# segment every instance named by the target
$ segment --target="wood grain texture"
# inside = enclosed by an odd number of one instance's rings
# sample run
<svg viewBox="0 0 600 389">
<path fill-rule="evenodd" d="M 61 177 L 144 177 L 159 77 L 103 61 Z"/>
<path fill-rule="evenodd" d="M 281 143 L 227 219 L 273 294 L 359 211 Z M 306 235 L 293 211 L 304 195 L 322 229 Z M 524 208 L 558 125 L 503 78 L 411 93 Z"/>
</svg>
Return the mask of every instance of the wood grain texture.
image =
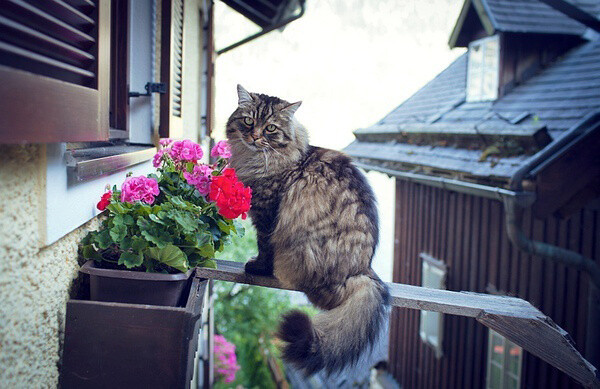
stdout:
<svg viewBox="0 0 600 389">
<path fill-rule="evenodd" d="M 560 328 L 549 318 L 528 302 L 519 298 L 477 293 L 448 291 L 395 283 L 387 283 L 390 290 L 392 306 L 431 311 L 476 318 L 482 324 L 493 329 L 528 351 L 568 374 L 586 387 L 600 388 L 600 382 L 596 377 L 596 369 L 585 360 L 575 348 L 567 332 Z M 222 260 L 217 260 L 217 269 L 201 268 L 196 269 L 196 277 L 213 279 L 282 289 L 279 281 L 272 277 L 255 276 L 244 273 L 244 263 Z"/>
</svg>

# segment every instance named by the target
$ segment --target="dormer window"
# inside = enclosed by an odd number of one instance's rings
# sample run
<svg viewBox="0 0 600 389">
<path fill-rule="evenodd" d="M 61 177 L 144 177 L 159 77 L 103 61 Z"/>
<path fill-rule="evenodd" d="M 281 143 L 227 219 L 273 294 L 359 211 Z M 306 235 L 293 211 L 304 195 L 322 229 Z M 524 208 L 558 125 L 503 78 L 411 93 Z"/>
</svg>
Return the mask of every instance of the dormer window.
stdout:
<svg viewBox="0 0 600 389">
<path fill-rule="evenodd" d="M 474 41 L 469 44 L 468 70 L 467 77 L 467 87 L 466 100 L 470 102 L 495 100 L 498 96 L 499 72 L 499 39 L 498 34 L 490 37 L 485 38 Z"/>
</svg>

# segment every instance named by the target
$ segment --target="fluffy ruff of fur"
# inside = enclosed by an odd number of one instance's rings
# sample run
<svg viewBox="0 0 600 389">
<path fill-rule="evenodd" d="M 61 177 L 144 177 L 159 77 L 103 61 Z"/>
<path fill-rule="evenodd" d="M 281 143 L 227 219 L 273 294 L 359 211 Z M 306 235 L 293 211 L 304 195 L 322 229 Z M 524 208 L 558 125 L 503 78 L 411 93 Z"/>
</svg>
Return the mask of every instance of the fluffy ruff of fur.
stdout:
<svg viewBox="0 0 600 389">
<path fill-rule="evenodd" d="M 377 212 L 374 195 L 364 176 L 352 163 L 349 157 L 337 151 L 310 146 L 306 130 L 293 116 L 301 102 L 290 103 L 275 97 L 252 93 L 238 86 L 239 106 L 230 117 L 226 131 L 232 150 L 231 166 L 235 168 L 239 178 L 253 189 L 250 215 L 257 232 L 259 255 L 246 265 L 246 271 L 253 274 L 274 275 L 284 287 L 303 291 L 314 305 L 324 311 L 311 318 L 297 310 L 284 315 L 278 335 L 285 342 L 283 358 L 308 375 L 324 369 L 331 374 L 357 362 L 363 352 L 373 346 L 380 332 L 387 310 L 389 295 L 385 285 L 371 269 L 371 260 L 377 244 L 379 232 Z"/>
</svg>

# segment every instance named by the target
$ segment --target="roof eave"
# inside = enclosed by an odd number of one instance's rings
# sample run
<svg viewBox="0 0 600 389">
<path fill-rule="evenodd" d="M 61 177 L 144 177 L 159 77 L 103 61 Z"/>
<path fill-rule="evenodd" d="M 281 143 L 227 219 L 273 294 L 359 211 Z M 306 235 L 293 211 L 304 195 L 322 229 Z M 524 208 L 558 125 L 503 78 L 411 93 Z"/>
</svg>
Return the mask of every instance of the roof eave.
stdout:
<svg viewBox="0 0 600 389">
<path fill-rule="evenodd" d="M 458 18 L 450 36 L 448 44 L 451 49 L 457 47 L 464 47 L 464 46 L 457 44 L 469 11 L 471 5 L 473 5 L 484 28 L 488 35 L 493 35 L 496 31 L 493 22 L 491 18 L 491 14 L 487 11 L 486 6 L 483 2 L 483 0 L 465 0 Z"/>
</svg>

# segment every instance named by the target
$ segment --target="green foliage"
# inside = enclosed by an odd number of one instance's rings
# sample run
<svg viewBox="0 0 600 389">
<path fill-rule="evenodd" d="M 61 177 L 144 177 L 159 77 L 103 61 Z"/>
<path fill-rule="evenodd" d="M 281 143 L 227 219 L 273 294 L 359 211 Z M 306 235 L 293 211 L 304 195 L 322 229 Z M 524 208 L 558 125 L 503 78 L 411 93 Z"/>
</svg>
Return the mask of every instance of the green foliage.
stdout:
<svg viewBox="0 0 600 389">
<path fill-rule="evenodd" d="M 155 272 L 184 272 L 196 266 L 216 267 L 213 257 L 229 243 L 231 236 L 243 234 L 244 228 L 235 220 L 226 219 L 219 214 L 215 204 L 206 200 L 195 187 L 187 183 L 182 171 L 177 169 L 169 159 L 159 171 L 159 175 L 152 174 L 147 177 L 158 180 L 159 193 L 152 205 L 139 201 L 133 203 L 121 202 L 121 193 L 114 186 L 106 212 L 107 216 L 99 230 L 90 232 L 82 241 L 81 254 L 83 258 L 102 262 L 105 267 Z M 189 172 L 193 165 L 185 167 Z"/>
<path fill-rule="evenodd" d="M 292 308 L 288 294 L 283 291 L 260 287 L 222 282 L 215 282 L 215 289 L 217 296 L 215 303 L 215 324 L 217 332 L 236 345 L 237 360 L 241 368 L 236 375 L 236 380 L 231 384 L 218 383 L 215 388 L 234 388 L 238 385 L 248 388 L 275 388 L 267 363 L 266 356 L 270 355 L 278 358 L 278 351 L 276 346 L 274 333 L 277 329 L 281 314 Z M 253 227 L 247 222 L 242 222 L 236 229 L 245 228 L 247 233 L 242 237 L 232 237 L 232 243 L 227 252 L 219 255 L 219 259 L 224 259 L 245 262 L 249 257 L 257 254 L 256 233 Z"/>
</svg>

